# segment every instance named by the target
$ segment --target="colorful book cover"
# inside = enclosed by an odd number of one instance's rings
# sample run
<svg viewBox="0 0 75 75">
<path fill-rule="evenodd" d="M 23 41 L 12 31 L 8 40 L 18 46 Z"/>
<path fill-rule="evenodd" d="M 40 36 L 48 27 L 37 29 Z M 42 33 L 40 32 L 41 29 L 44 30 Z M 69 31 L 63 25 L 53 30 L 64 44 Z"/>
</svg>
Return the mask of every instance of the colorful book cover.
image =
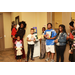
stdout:
<svg viewBox="0 0 75 75">
<path fill-rule="evenodd" d="M 34 39 L 34 37 L 32 35 L 31 38 L 32 42 Z"/>
<path fill-rule="evenodd" d="M 38 39 L 43 39 L 44 37 L 45 36 L 42 35 L 38 36 Z"/>
<path fill-rule="evenodd" d="M 51 38 L 51 31 L 48 31 L 46 32 L 47 38 Z"/>
</svg>

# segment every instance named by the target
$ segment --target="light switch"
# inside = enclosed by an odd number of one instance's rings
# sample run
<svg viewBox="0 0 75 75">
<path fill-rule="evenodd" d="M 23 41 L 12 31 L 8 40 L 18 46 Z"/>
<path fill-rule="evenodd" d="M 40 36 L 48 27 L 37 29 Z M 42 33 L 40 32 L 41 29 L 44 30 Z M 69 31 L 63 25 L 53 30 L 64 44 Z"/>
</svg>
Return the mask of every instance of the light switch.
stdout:
<svg viewBox="0 0 75 75">
<path fill-rule="evenodd" d="M 6 37 L 6 35 L 3 36 Z"/>
<path fill-rule="evenodd" d="M 56 22 L 57 25 L 59 22 Z"/>
</svg>

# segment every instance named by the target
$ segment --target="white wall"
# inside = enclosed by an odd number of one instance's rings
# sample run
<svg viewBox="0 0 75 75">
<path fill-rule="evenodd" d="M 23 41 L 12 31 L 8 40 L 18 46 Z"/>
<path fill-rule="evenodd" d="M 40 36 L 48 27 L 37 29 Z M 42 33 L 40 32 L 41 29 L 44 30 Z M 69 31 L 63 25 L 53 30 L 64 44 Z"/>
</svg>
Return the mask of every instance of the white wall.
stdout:
<svg viewBox="0 0 75 75">
<path fill-rule="evenodd" d="M 25 21 L 27 23 L 26 32 L 26 33 L 24 37 L 24 46 L 26 54 L 27 54 L 27 41 L 26 38 L 27 40 L 27 35 L 30 34 L 30 29 L 33 27 L 37 27 L 38 36 L 39 35 L 41 35 L 42 31 L 42 27 L 45 25 L 47 25 L 47 12 L 12 12 L 11 15 L 11 21 L 14 21 L 16 16 L 20 16 L 20 21 Z"/>
</svg>

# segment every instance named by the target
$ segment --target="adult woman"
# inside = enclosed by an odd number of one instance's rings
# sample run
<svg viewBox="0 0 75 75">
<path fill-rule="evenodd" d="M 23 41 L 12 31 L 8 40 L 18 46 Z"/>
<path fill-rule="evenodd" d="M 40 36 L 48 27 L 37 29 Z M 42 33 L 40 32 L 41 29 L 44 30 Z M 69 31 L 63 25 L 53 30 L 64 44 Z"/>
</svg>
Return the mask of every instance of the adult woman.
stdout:
<svg viewBox="0 0 75 75">
<path fill-rule="evenodd" d="M 19 35 L 23 43 L 23 38 L 25 34 L 26 23 L 23 21 L 19 23 L 20 26 L 18 30 L 16 35 L 15 36 Z M 25 56 L 24 45 L 22 49 L 23 53 L 23 56 L 21 57 L 25 58 Z"/>
<path fill-rule="evenodd" d="M 58 63 L 59 59 L 59 54 L 61 57 L 61 62 L 65 61 L 64 60 L 64 53 L 66 46 L 66 40 L 67 36 L 66 32 L 65 27 L 62 23 L 60 26 L 59 24 L 59 31 L 56 37 L 56 40 L 54 41 L 56 44 L 56 54 L 57 52 L 56 60 Z"/>
</svg>

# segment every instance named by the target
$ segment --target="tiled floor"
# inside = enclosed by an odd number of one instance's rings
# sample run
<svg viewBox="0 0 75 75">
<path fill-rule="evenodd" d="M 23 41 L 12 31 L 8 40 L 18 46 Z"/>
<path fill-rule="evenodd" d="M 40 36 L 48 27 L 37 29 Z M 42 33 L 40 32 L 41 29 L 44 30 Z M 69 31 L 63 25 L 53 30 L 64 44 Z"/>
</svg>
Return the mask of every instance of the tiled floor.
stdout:
<svg viewBox="0 0 75 75">
<path fill-rule="evenodd" d="M 15 50 L 8 50 L 4 51 L 0 51 L 0 62 L 16 62 L 14 51 Z M 33 58 L 36 60 L 34 61 L 29 60 L 29 62 L 45 62 L 45 58 L 43 59 L 39 59 L 39 57 L 35 57 L 37 58 Z M 23 61 L 21 62 L 25 62 L 26 58 L 21 60 Z M 50 63 L 50 60 L 49 61 Z"/>
<path fill-rule="evenodd" d="M 15 58 L 14 50 L 12 49 L 11 50 L 6 50 L 6 51 L 0 51 L 0 62 L 16 62 L 16 59 Z M 45 59 L 47 58 L 47 56 L 44 59 L 39 59 L 39 57 L 34 58 L 35 59 L 35 61 L 31 61 L 30 59 L 29 62 L 45 62 Z M 69 62 L 68 59 L 69 56 L 65 57 L 64 60 L 65 62 Z M 65 53 L 63 54 L 66 55 L 68 53 L 68 50 L 66 49 Z M 54 59 L 56 61 L 56 53 L 55 53 Z M 22 59 L 22 62 L 25 62 L 26 58 L 25 59 Z M 48 62 L 50 62 L 50 60 Z M 67 47 L 68 48 L 68 47 Z M 51 57 L 50 57 L 51 58 Z"/>
</svg>

